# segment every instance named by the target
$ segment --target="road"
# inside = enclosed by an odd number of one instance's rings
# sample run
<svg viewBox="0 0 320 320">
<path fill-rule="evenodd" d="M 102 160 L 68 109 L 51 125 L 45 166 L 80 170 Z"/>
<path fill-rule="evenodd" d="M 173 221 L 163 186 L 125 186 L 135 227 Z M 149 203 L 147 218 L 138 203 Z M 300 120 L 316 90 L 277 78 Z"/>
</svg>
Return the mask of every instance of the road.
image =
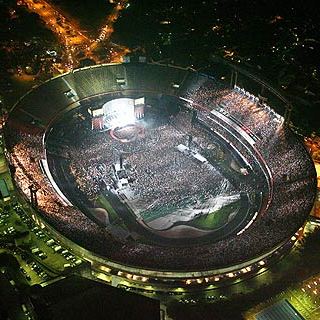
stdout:
<svg viewBox="0 0 320 320">
<path fill-rule="evenodd" d="M 131 51 L 128 48 L 115 44 L 109 40 L 114 30 L 113 25 L 119 17 L 121 11 L 125 9 L 128 5 L 128 0 L 123 0 L 117 3 L 109 15 L 108 14 L 97 38 L 95 38 L 87 32 L 82 31 L 77 21 L 66 16 L 68 15 L 54 6 L 50 2 L 43 0 L 18 0 L 17 4 L 26 6 L 29 12 L 36 13 L 45 23 L 47 28 L 51 30 L 56 36 L 65 49 L 62 58 L 62 63 L 55 65 L 55 68 L 62 73 L 71 70 L 79 65 L 79 56 L 83 59 L 87 58 L 92 60 L 96 63 L 121 62 L 124 55 Z M 97 54 L 98 49 L 102 48 L 107 49 L 103 56 Z"/>
</svg>

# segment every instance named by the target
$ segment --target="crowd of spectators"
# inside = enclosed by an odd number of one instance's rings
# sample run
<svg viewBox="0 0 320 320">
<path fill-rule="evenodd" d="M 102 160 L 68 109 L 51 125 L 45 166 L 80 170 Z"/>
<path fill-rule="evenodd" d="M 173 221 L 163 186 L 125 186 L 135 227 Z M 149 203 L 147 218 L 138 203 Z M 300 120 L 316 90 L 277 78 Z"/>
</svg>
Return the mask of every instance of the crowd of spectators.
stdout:
<svg viewBox="0 0 320 320">
<path fill-rule="evenodd" d="M 8 145 L 11 163 L 14 168 L 14 176 L 18 185 L 25 195 L 29 197 L 29 186 L 33 185 L 37 190 L 39 209 L 43 216 L 50 224 L 72 240 L 88 249 L 118 262 L 158 269 L 203 269 L 233 264 L 250 258 L 266 251 L 287 239 L 301 226 L 312 207 L 316 180 L 313 164 L 302 143 L 282 122 L 276 114 L 264 105 L 237 90 L 224 89 L 204 83 L 202 87 L 190 93 L 187 97 L 202 108 L 198 108 L 198 118 L 210 123 L 221 136 L 229 140 L 229 144 L 239 149 L 254 171 L 259 172 L 255 163 L 258 157 L 253 154 L 258 150 L 271 172 L 270 178 L 274 189 L 271 202 L 267 211 L 259 215 L 258 219 L 244 232 L 214 243 L 188 245 L 179 247 L 159 246 L 117 239 L 106 230 L 100 227 L 75 207 L 64 206 L 42 173 L 38 161 L 43 158 L 42 136 L 11 132 L 15 137 Z M 147 199 L 155 198 L 154 192 L 159 192 L 159 188 L 151 188 L 155 178 L 160 183 L 167 178 L 168 166 L 174 166 L 174 170 L 181 171 L 179 184 L 183 193 L 187 196 L 192 190 L 183 176 L 186 169 L 200 190 L 203 183 L 208 183 L 208 168 L 194 170 L 190 160 L 175 151 L 175 163 L 171 164 L 164 151 L 161 161 L 155 159 L 156 153 L 143 156 L 144 148 L 161 148 L 156 151 L 161 153 L 163 147 L 169 149 L 179 143 L 188 144 L 187 135 L 176 135 L 173 140 L 170 126 L 182 127 L 195 137 L 193 143 L 204 146 L 209 143 L 204 134 L 197 137 L 187 115 L 182 114 L 167 126 L 161 126 L 145 135 L 143 143 L 124 144 L 114 139 L 111 145 L 109 134 L 101 135 L 98 143 L 96 134 L 89 135 L 78 145 L 69 145 L 62 156 L 75 159 L 70 166 L 70 171 L 75 177 L 80 188 L 92 198 L 100 191 L 101 177 L 106 185 L 113 182 L 109 171 L 113 164 L 118 161 L 120 154 L 124 154 L 124 161 L 136 168 L 136 182 L 140 179 L 139 190 Z M 259 138 L 251 149 L 241 136 L 224 132 L 220 120 L 211 120 L 205 117 L 214 108 L 222 108 L 228 114 L 243 124 L 243 129 L 248 128 Z M 177 193 L 167 192 L 163 188 L 161 196 L 163 201 L 177 201 Z M 147 177 L 162 165 L 164 170 L 148 181 Z M 218 184 L 222 182 L 222 178 L 217 175 Z M 144 189 L 148 182 L 150 185 Z"/>
<path fill-rule="evenodd" d="M 249 130 L 260 139 L 267 139 L 269 136 L 274 135 L 281 126 L 283 121 L 282 117 L 277 114 L 264 102 L 260 102 L 258 98 L 237 87 L 233 89 L 220 87 L 215 84 L 215 82 L 209 81 L 207 83 L 203 84 L 198 88 L 186 94 L 186 98 L 192 101 L 196 105 L 201 106 L 202 109 L 212 110 L 213 109 L 217 110 L 233 119 L 236 123 L 240 123 L 244 130 Z"/>
<path fill-rule="evenodd" d="M 98 134 L 88 131 L 81 141 L 72 141 L 62 150 L 58 150 L 63 154 L 67 154 L 70 165 L 70 172 L 81 190 L 92 202 L 108 185 L 108 189 L 116 188 L 115 184 L 114 165 L 119 163 L 120 156 L 123 160 L 123 165 L 127 172 L 127 177 L 130 181 L 130 188 L 134 193 L 135 208 L 139 210 L 143 217 L 143 211 L 148 207 L 148 211 L 158 208 L 169 206 L 178 209 L 186 205 L 186 199 L 189 204 L 196 205 L 198 197 L 202 199 L 201 206 L 208 199 L 222 194 L 226 195 L 239 191 L 215 168 L 202 163 L 198 160 L 179 151 L 176 147 L 181 144 L 188 145 L 194 151 L 201 153 L 205 152 L 210 153 L 216 147 L 206 132 L 201 127 L 195 128 L 191 123 L 190 114 L 181 111 L 177 116 L 171 118 L 169 123 L 156 126 L 152 129 L 146 129 L 143 136 L 126 143 L 114 139 L 108 132 Z M 191 135 L 192 142 L 187 141 Z"/>
</svg>

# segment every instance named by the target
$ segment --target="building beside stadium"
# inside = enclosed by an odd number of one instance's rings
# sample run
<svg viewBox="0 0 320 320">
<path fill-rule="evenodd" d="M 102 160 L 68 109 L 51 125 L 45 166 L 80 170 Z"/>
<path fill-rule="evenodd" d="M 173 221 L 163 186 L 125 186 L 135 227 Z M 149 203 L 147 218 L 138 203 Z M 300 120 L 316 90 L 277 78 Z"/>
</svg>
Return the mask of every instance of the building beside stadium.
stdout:
<svg viewBox="0 0 320 320">
<path fill-rule="evenodd" d="M 50 80 L 32 90 L 18 101 L 11 111 L 5 129 L 6 154 L 18 190 L 30 206 L 30 214 L 39 225 L 50 230 L 60 242 L 91 263 L 92 273 L 102 280 L 119 287 L 131 286 L 148 291 L 190 290 L 204 286 L 213 288 L 262 271 L 292 248 L 313 206 L 316 192 L 316 172 L 312 161 L 302 142 L 289 128 L 290 105 L 279 93 L 262 81 L 235 68 L 218 65 L 213 76 L 174 66 L 144 63 L 126 63 L 103 65 L 78 69 Z"/>
</svg>

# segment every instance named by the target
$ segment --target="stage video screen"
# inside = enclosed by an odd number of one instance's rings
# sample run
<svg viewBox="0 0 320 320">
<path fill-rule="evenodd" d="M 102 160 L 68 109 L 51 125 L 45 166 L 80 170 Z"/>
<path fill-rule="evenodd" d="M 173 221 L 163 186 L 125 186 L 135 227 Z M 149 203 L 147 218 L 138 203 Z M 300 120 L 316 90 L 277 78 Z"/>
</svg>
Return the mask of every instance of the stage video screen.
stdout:
<svg viewBox="0 0 320 320">
<path fill-rule="evenodd" d="M 103 105 L 104 123 L 104 128 L 108 129 L 125 126 L 129 124 L 134 123 L 135 119 L 134 108 L 134 99 L 126 98 L 120 98 L 109 101 Z"/>
</svg>

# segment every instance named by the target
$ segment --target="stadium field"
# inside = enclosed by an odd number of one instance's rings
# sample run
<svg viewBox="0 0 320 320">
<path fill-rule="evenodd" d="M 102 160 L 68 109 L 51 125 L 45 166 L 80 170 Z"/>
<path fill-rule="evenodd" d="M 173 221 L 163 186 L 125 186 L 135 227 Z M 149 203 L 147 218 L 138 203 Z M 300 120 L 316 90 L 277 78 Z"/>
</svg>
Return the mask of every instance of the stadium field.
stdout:
<svg viewBox="0 0 320 320">
<path fill-rule="evenodd" d="M 116 212 L 110 203 L 104 195 L 99 195 L 97 199 L 97 204 L 100 204 L 102 208 L 103 208 L 107 210 L 109 219 L 111 224 L 115 224 L 120 221 L 118 220 L 120 219 Z"/>
<path fill-rule="evenodd" d="M 240 208 L 240 201 L 235 202 L 237 203 L 233 203 L 226 206 L 216 211 L 210 213 L 206 215 L 202 215 L 191 222 L 189 223 L 194 227 L 195 227 L 203 229 L 216 229 L 221 227 L 228 222 L 229 218 L 230 215 L 235 212 Z"/>
</svg>

